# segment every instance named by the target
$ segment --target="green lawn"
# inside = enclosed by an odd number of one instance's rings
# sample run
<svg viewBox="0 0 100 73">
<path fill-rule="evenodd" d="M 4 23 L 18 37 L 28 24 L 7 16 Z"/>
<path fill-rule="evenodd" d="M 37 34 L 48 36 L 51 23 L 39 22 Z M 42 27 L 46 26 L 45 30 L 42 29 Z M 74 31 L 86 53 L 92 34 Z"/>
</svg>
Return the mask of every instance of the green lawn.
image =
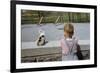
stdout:
<svg viewBox="0 0 100 73">
<path fill-rule="evenodd" d="M 43 18 L 41 22 L 42 23 L 55 23 L 55 22 L 59 16 L 59 18 L 57 22 L 58 23 L 72 22 L 73 23 L 81 23 L 90 22 L 90 14 L 88 13 L 82 13 L 68 12 L 54 12 L 50 11 L 52 12 L 48 11 L 40 11 L 26 10 L 22 10 L 21 15 L 21 23 L 24 24 L 38 24 L 42 16 Z"/>
</svg>

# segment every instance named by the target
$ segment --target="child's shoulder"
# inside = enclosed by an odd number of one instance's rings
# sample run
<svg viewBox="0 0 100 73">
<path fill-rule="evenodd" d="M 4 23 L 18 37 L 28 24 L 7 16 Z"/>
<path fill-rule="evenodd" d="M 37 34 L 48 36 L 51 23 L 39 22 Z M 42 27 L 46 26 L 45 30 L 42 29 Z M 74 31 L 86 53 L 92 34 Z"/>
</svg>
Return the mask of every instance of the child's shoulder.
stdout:
<svg viewBox="0 0 100 73">
<path fill-rule="evenodd" d="M 76 41 L 74 42 L 78 43 L 78 38 L 74 36 L 72 39 L 74 40 L 72 41 Z"/>
<path fill-rule="evenodd" d="M 64 42 L 65 41 L 65 37 L 61 37 L 60 40 L 60 42 Z"/>
</svg>

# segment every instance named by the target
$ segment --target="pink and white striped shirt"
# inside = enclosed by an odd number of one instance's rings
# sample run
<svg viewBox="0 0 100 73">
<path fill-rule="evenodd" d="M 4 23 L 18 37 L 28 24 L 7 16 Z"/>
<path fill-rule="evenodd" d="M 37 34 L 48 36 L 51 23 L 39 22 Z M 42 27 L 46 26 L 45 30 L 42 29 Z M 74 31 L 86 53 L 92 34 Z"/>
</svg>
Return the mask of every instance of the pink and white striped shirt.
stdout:
<svg viewBox="0 0 100 73">
<path fill-rule="evenodd" d="M 76 51 L 76 49 L 78 41 L 75 37 L 71 38 L 65 38 L 67 39 L 63 38 L 61 39 L 60 44 L 61 42 L 62 54 L 64 55 L 68 55 L 66 54 L 71 53 L 70 51 L 72 48 L 72 53 L 77 52 Z"/>
</svg>

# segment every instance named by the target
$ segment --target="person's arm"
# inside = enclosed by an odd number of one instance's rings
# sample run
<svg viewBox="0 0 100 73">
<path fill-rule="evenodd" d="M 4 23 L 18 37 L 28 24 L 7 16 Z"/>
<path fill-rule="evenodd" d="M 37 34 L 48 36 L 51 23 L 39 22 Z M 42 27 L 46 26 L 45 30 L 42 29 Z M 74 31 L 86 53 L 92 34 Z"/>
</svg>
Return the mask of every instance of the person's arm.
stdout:
<svg viewBox="0 0 100 73">
<path fill-rule="evenodd" d="M 77 52 L 80 51 L 81 51 L 80 45 L 78 43 L 77 45 Z"/>
<path fill-rule="evenodd" d="M 69 51 L 67 46 L 64 40 L 62 39 L 60 42 L 60 43 L 62 50 L 62 54 L 64 54 L 64 55 L 68 53 L 68 51 Z"/>
<path fill-rule="evenodd" d="M 84 58 L 82 54 L 81 49 L 79 44 L 77 44 L 77 53 L 76 53 L 78 57 L 79 60 L 83 60 Z"/>
</svg>

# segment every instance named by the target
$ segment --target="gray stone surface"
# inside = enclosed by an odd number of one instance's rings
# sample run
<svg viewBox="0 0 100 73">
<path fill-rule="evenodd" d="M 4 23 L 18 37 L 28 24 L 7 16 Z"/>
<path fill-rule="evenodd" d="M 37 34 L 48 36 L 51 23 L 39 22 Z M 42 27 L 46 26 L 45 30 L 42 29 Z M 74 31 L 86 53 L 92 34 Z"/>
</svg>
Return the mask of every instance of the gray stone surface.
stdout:
<svg viewBox="0 0 100 73">
<path fill-rule="evenodd" d="M 58 24 L 54 25 L 56 24 L 43 24 L 45 25 L 40 24 L 43 26 L 40 26 L 36 24 L 29 24 L 25 25 L 22 25 L 21 28 L 21 41 L 24 42 L 31 42 L 36 41 L 37 38 L 39 34 L 38 32 L 40 28 L 41 29 L 45 31 L 46 37 L 48 41 L 53 41 L 61 39 L 61 38 L 63 35 L 63 26 L 65 25 L 61 24 L 60 25 Z M 90 27 L 89 23 L 73 23 L 73 24 L 75 28 L 75 37 L 76 35 L 78 39 L 81 40 L 89 40 L 90 38 Z"/>
</svg>

